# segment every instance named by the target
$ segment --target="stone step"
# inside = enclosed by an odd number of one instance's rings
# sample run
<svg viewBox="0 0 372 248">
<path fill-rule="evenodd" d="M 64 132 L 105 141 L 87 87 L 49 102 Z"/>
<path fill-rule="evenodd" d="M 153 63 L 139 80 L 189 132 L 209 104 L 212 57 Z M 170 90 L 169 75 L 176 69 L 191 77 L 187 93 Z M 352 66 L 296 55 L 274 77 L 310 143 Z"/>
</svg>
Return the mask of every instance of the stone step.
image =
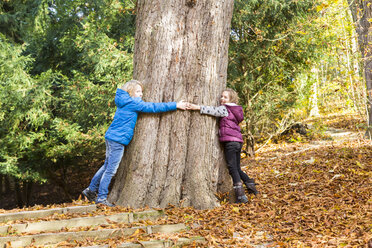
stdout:
<svg viewBox="0 0 372 248">
<path fill-rule="evenodd" d="M 207 242 L 206 241 L 205 238 L 199 237 L 194 237 L 190 238 L 178 238 L 176 241 L 172 240 L 156 240 L 144 241 L 140 241 L 137 243 L 122 243 L 115 247 L 119 248 L 164 248 L 187 245 L 195 243 L 199 244 L 203 244 Z M 109 245 L 98 245 L 94 246 L 90 246 L 82 247 L 83 248 L 109 248 Z"/>
<path fill-rule="evenodd" d="M 60 242 L 69 241 L 81 241 L 88 238 L 93 238 L 99 240 L 117 237 L 122 236 L 128 236 L 133 234 L 139 229 L 148 234 L 157 233 L 169 233 L 182 231 L 188 228 L 183 224 L 173 224 L 171 225 L 159 225 L 140 227 L 127 228 L 109 229 L 102 229 L 94 231 L 69 232 L 51 233 L 47 233 L 31 235 L 19 236 L 0 237 L 0 247 L 19 247 L 31 245 L 38 246 L 52 245 Z"/>
<path fill-rule="evenodd" d="M 43 210 L 27 211 L 26 211 L 11 213 L 0 214 L 0 223 L 5 223 L 12 220 L 21 220 L 46 217 L 55 214 L 80 213 L 91 212 L 92 212 L 96 210 L 96 205 L 88 205 L 86 206 L 77 206 L 61 208 L 56 208 Z"/>
<path fill-rule="evenodd" d="M 119 248 L 162 248 L 175 247 L 192 244 L 193 243 L 201 244 L 206 243 L 205 239 L 201 237 L 194 237 L 192 238 L 180 238 L 179 237 L 177 241 L 169 240 L 158 240 L 144 241 L 136 243 L 124 243 L 117 246 Z"/>
<path fill-rule="evenodd" d="M 55 231 L 60 230 L 63 228 L 86 227 L 87 226 L 97 226 L 103 224 L 109 224 L 113 222 L 118 223 L 130 223 L 135 222 L 141 220 L 153 220 L 158 218 L 164 216 L 164 212 L 160 210 L 146 210 L 148 211 L 123 213 L 106 216 L 83 217 L 52 221 L 45 221 L 35 222 L 20 224 L 15 224 L 0 226 L 0 234 L 13 233 L 35 232 L 48 231 Z"/>
</svg>

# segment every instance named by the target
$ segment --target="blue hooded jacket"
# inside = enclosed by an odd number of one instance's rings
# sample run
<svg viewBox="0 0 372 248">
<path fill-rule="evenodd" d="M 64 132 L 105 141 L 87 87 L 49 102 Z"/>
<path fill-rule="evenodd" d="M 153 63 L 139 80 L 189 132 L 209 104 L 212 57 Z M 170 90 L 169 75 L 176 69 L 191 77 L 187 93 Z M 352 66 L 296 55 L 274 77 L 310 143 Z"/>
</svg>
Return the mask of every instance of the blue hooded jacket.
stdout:
<svg viewBox="0 0 372 248">
<path fill-rule="evenodd" d="M 125 146 L 129 144 L 132 139 L 134 132 L 134 130 L 139 112 L 152 113 L 157 113 L 162 112 L 173 111 L 177 109 L 177 102 L 160 103 L 144 102 L 140 97 L 132 98 L 129 93 L 121 89 L 117 89 L 115 99 L 115 103 L 117 107 L 114 117 L 113 121 L 109 127 L 105 135 L 105 139 L 117 142 Z"/>
</svg>

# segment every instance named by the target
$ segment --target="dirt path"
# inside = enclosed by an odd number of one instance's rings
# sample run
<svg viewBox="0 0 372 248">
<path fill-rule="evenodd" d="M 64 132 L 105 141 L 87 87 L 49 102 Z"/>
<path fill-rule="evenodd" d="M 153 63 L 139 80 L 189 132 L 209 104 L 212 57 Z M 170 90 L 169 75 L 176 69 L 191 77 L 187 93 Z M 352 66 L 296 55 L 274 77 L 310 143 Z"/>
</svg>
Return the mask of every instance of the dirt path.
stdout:
<svg viewBox="0 0 372 248">
<path fill-rule="evenodd" d="M 268 157 L 262 154 L 256 159 L 262 158 L 264 161 L 268 160 L 272 160 L 303 152 L 314 149 L 318 149 L 321 147 L 326 147 L 333 146 L 353 141 L 363 140 L 365 138 L 363 137 L 364 133 L 362 132 L 358 132 L 352 131 L 333 128 L 327 128 L 327 130 L 323 133 L 330 138 L 329 139 L 323 140 L 318 140 L 307 143 L 301 143 L 301 147 L 297 146 L 295 151 L 287 152 L 276 152 L 275 156 Z"/>
</svg>

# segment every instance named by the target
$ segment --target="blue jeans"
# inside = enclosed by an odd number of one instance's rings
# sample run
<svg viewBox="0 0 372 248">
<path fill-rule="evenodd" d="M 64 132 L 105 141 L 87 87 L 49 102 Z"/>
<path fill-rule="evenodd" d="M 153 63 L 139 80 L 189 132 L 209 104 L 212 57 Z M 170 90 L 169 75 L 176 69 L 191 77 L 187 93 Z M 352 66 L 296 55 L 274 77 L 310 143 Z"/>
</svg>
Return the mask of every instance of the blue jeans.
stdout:
<svg viewBox="0 0 372 248">
<path fill-rule="evenodd" d="M 110 184 L 112 177 L 115 175 L 118 168 L 124 152 L 124 145 L 110 140 L 105 140 L 106 148 L 106 156 L 104 164 L 102 166 L 96 173 L 92 179 L 89 188 L 91 191 L 96 192 L 98 191 L 97 201 L 107 199 L 108 192 L 108 188 Z"/>
</svg>

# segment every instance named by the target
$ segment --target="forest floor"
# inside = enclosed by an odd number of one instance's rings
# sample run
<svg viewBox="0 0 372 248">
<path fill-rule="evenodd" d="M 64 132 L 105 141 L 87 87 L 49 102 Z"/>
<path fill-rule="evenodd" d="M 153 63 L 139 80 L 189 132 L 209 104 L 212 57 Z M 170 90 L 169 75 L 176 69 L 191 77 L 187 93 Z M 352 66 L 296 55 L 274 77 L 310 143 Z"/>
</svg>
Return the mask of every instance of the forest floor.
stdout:
<svg viewBox="0 0 372 248">
<path fill-rule="evenodd" d="M 222 201 L 220 207 L 207 210 L 196 210 L 192 208 L 182 208 L 171 206 L 165 209 L 166 217 L 151 222 L 151 224 L 165 224 L 184 223 L 189 227 L 187 231 L 175 234 L 145 234 L 139 232 L 129 237 L 114 238 L 109 241 L 88 240 L 74 243 L 70 246 L 95 245 L 109 243 L 114 246 L 120 242 L 163 238 L 170 239 L 198 236 L 206 238 L 208 244 L 199 245 L 195 244 L 189 247 L 369 247 L 372 243 L 372 142 L 363 138 L 363 132 L 358 129 L 363 121 L 352 115 L 336 115 L 325 118 L 317 118 L 305 121 L 313 128 L 307 136 L 293 133 L 289 136 L 275 139 L 275 142 L 257 145 L 255 159 L 243 158 L 242 167 L 247 174 L 255 179 L 260 193 L 257 197 L 249 194 L 249 204 L 232 204 Z M 71 203 L 48 205 L 38 205 L 25 209 L 0 210 L 3 213 L 77 205 L 87 205 L 88 203 L 79 199 Z M 107 214 L 129 211 L 127 208 L 116 207 L 100 209 Z M 105 225 L 95 227 L 96 229 L 105 228 Z M 57 218 L 70 218 L 66 216 Z M 63 246 L 69 246 L 65 242 Z"/>
</svg>

